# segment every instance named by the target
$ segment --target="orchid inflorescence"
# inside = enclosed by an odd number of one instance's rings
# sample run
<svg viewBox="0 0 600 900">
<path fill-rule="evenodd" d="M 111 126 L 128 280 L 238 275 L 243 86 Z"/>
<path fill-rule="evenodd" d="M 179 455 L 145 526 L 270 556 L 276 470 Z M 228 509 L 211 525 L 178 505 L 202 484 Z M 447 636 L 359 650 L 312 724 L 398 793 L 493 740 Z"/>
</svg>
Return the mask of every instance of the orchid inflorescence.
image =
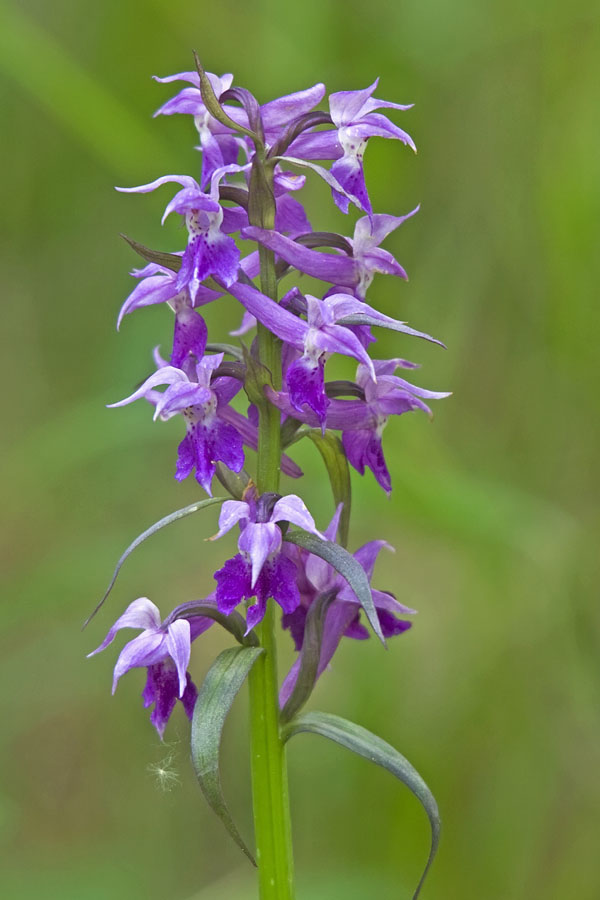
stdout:
<svg viewBox="0 0 600 900">
<path fill-rule="evenodd" d="M 440 830 L 435 801 L 421 778 L 399 753 L 364 729 L 330 714 L 299 713 L 344 637 L 361 640 L 370 636 L 364 618 L 381 641 L 409 630 L 413 611 L 389 592 L 370 587 L 376 560 L 386 541 L 373 539 L 351 554 L 347 549 L 351 501 L 349 468 L 370 472 L 388 495 L 392 482 L 382 447 L 388 417 L 419 409 L 430 415 L 428 401 L 449 395 L 420 388 L 396 373 L 417 367 L 403 358 L 373 359 L 374 329 L 383 328 L 441 343 L 380 311 L 366 299 L 377 273 L 406 278 L 405 270 L 381 243 L 419 209 L 402 216 L 374 213 L 365 182 L 362 157 L 370 137 L 392 138 L 414 149 L 413 140 L 384 113 L 410 108 L 374 97 L 377 81 L 366 89 L 331 93 L 323 110 L 326 88 L 322 83 L 261 105 L 248 90 L 232 87 L 233 76 L 206 74 L 196 57 L 198 69 L 155 80 L 187 84 L 155 113 L 191 115 L 198 133 L 202 162 L 199 181 L 187 175 L 165 175 L 146 185 L 118 190 L 145 194 L 169 184 L 177 187 L 162 216 L 180 215 L 187 230 L 187 246 L 175 252 L 153 251 L 130 240 L 147 264 L 131 273 L 138 282 L 120 310 L 118 328 L 126 315 L 147 305 L 164 304 L 175 314 L 170 356 L 154 351 L 155 372 L 114 408 L 145 398 L 154 408 L 154 419 L 183 418 L 174 477 L 181 481 L 193 474 L 208 498 L 167 516 L 134 541 L 122 557 L 109 587 L 129 552 L 165 525 L 212 505 L 221 505 L 215 540 L 238 528 L 237 552 L 219 564 L 212 590 L 203 599 L 180 604 L 164 619 L 150 598 L 134 599 L 92 655 L 106 648 L 123 627 L 142 630 L 120 652 L 114 671 L 113 693 L 121 676 L 134 667 L 147 669 L 143 701 L 161 738 L 178 699 L 192 721 L 192 757 L 204 794 L 242 849 L 251 856 L 225 806 L 217 771 L 221 724 L 241 683 L 249 675 L 253 724 L 253 783 L 257 853 L 262 897 L 291 897 L 288 799 L 273 780 L 273 760 L 282 760 L 285 740 L 302 730 L 322 734 L 383 765 L 405 782 L 423 802 L 432 826 L 431 862 Z M 304 437 L 313 442 L 323 457 L 333 492 L 334 515 L 321 531 L 298 493 L 279 493 L 279 472 L 298 480 L 303 472 L 287 453 Z M 299 196 L 308 175 L 324 179 L 338 208 L 346 215 L 352 205 L 360 212 L 350 236 L 313 230 Z M 239 646 L 220 654 L 199 693 L 188 671 L 192 643 L 216 623 L 234 636 Z M 239 344 L 210 342 L 201 308 L 228 295 L 240 302 L 241 322 L 230 334 L 245 339 Z M 278 689 L 273 638 L 274 603 L 281 608 L 281 625 L 291 636 L 298 656 Z M 326 380 L 327 359 L 336 354 L 353 359 L 357 366 L 354 380 Z M 325 283 L 319 296 L 279 285 L 293 270 Z M 233 235 L 255 246 L 243 258 Z M 249 474 L 249 449 L 257 452 L 256 475 Z M 212 496 L 216 480 L 230 498 Z M 317 162 L 333 161 L 329 170 Z"/>
</svg>

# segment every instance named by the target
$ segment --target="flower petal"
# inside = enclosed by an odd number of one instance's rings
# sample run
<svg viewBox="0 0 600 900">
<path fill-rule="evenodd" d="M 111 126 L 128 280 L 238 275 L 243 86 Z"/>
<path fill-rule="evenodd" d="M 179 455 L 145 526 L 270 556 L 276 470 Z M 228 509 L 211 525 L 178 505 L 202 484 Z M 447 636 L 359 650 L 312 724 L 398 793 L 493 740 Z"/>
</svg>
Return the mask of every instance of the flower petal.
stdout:
<svg viewBox="0 0 600 900">
<path fill-rule="evenodd" d="M 251 588 L 255 585 L 265 562 L 269 556 L 279 551 L 282 541 L 282 534 L 278 526 L 273 521 L 265 523 L 257 523 L 249 522 L 241 533 L 238 542 L 238 549 L 249 556 L 251 563 Z"/>
<path fill-rule="evenodd" d="M 171 275 L 156 275 L 144 278 L 134 289 L 122 305 L 117 322 L 117 330 L 119 330 L 123 317 L 136 309 L 155 304 L 166 302 L 177 296 L 176 278 L 172 272 Z"/>
<path fill-rule="evenodd" d="M 244 239 L 255 240 L 272 251 L 290 265 L 294 266 L 299 271 L 330 283 L 351 286 L 355 286 L 359 280 L 359 272 L 356 260 L 346 255 L 341 255 L 316 251 L 297 243 L 293 240 L 273 230 L 262 229 L 256 226 L 249 226 L 243 230 L 242 235 Z"/>
<path fill-rule="evenodd" d="M 244 519 L 248 519 L 250 515 L 250 509 L 248 503 L 242 501 L 226 500 L 222 505 L 219 517 L 219 531 L 209 540 L 215 540 L 221 537 L 235 526 L 234 525 Z"/>
<path fill-rule="evenodd" d="M 178 382 L 189 382 L 188 376 L 181 370 L 171 366 L 164 366 L 154 373 L 130 396 L 122 400 L 112 404 L 107 404 L 108 408 L 120 407 L 126 405 L 146 396 L 149 391 L 159 385 L 167 384 L 171 385 Z"/>
<path fill-rule="evenodd" d="M 128 188 L 122 187 L 116 187 L 116 191 L 127 193 L 143 193 L 150 192 L 163 185 L 169 183 L 178 183 L 183 187 L 191 190 L 194 189 L 200 192 L 199 184 L 190 176 L 184 175 L 166 175 L 156 179 L 152 182 L 142 185 Z"/>
<path fill-rule="evenodd" d="M 360 116 L 365 105 L 378 85 L 379 79 L 377 78 L 370 86 L 362 90 L 350 91 L 343 91 L 332 93 L 329 97 L 329 105 L 331 117 L 335 125 L 339 128 L 347 125 Z"/>
<path fill-rule="evenodd" d="M 191 630 L 189 621 L 185 619 L 177 619 L 168 626 L 166 637 L 166 647 L 176 666 L 179 678 L 179 697 L 182 697 L 187 685 L 187 668 L 189 663 L 191 651 Z"/>
<path fill-rule="evenodd" d="M 126 644 L 119 656 L 114 669 L 113 678 L 112 692 L 114 695 L 119 678 L 132 668 L 149 666 L 163 659 L 166 653 L 165 645 L 165 634 L 159 631 L 145 631 Z"/>
<path fill-rule="evenodd" d="M 265 104 L 260 108 L 261 116 L 265 133 L 279 130 L 284 127 L 294 119 L 312 110 L 323 98 L 326 89 L 324 84 L 318 83 L 310 88 L 280 97 Z"/>
<path fill-rule="evenodd" d="M 91 653 L 87 654 L 88 658 L 95 655 L 105 649 L 114 639 L 118 631 L 123 628 L 139 628 L 150 631 L 160 628 L 161 622 L 160 612 L 157 606 L 147 598 L 141 597 L 132 602 L 109 630 L 103 642 Z"/>
<path fill-rule="evenodd" d="M 308 329 L 307 324 L 262 293 L 252 286 L 239 282 L 229 286 L 229 292 L 239 300 L 248 311 L 278 337 L 300 349 L 304 347 L 304 339 Z"/>
<path fill-rule="evenodd" d="M 226 561 L 222 568 L 215 572 L 214 577 L 217 582 L 216 597 L 218 609 L 226 615 L 230 614 L 241 601 L 252 595 L 252 591 L 250 582 L 251 570 L 250 566 L 241 554 L 236 554 L 236 556 Z"/>
<path fill-rule="evenodd" d="M 279 499 L 275 504 L 271 517 L 271 522 L 287 521 L 321 538 L 324 538 L 323 534 L 317 529 L 313 518 L 302 499 L 298 495 L 290 494 Z"/>
<path fill-rule="evenodd" d="M 365 251 L 380 245 L 384 239 L 408 219 L 415 215 L 421 209 L 419 204 L 413 210 L 404 216 L 399 217 L 383 214 L 375 214 L 371 217 L 365 216 L 357 220 L 354 231 L 353 243 L 355 254 L 359 255 Z"/>
</svg>

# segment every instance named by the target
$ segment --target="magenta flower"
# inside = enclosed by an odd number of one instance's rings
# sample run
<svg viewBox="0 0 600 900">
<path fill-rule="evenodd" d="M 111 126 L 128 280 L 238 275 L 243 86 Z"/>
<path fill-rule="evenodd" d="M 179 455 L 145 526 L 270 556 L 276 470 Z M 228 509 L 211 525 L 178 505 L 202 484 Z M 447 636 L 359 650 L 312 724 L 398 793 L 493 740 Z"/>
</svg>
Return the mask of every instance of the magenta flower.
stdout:
<svg viewBox="0 0 600 900">
<path fill-rule="evenodd" d="M 221 537 L 238 523 L 241 529 L 238 546 L 240 552 L 215 573 L 217 584 L 216 597 L 218 608 L 228 615 L 240 602 L 256 597 L 256 602 L 248 608 L 247 617 L 248 631 L 264 618 L 268 597 L 273 597 L 286 613 L 291 613 L 299 605 L 300 597 L 296 583 L 296 569 L 291 560 L 281 553 L 282 543 L 282 531 L 277 523 L 284 522 L 294 524 L 306 531 L 322 537 L 303 501 L 297 495 L 288 495 L 277 499 L 277 495 L 265 494 L 257 499 L 249 493 L 247 501 L 224 501 L 219 520 L 219 530 L 213 539 Z"/>
<path fill-rule="evenodd" d="M 162 739 L 166 725 L 178 699 L 182 702 L 187 715 L 191 720 L 197 692 L 188 672 L 192 641 L 212 625 L 214 620 L 204 617 L 177 618 L 180 608 L 175 609 L 163 623 L 158 608 L 147 598 L 139 598 L 131 603 L 123 614 L 109 630 L 103 642 L 87 656 L 93 656 L 107 648 L 121 628 L 140 628 L 143 632 L 126 644 L 119 656 L 114 669 L 112 691 L 114 695 L 119 678 L 134 667 L 147 668 L 147 680 L 142 696 L 146 708 L 154 704 L 151 720 Z M 207 604 L 212 603 L 210 599 L 201 602 Z"/>
</svg>

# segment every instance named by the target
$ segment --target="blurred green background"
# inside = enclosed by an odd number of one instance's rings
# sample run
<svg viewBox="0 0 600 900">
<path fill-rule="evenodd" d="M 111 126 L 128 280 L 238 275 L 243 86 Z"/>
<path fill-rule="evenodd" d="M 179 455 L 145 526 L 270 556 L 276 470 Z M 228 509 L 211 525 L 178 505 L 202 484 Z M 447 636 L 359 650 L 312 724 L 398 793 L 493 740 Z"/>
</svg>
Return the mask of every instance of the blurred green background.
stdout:
<svg viewBox="0 0 600 900">
<path fill-rule="evenodd" d="M 15 0 L 1 4 L 3 265 L 5 540 L 1 655 L 0 842 L 3 897 L 72 900 L 238 900 L 255 896 L 253 873 L 202 802 L 187 759 L 187 723 L 178 710 L 161 747 L 139 702 L 143 673 L 129 674 L 110 698 L 113 652 L 85 661 L 115 618 L 134 597 L 148 595 L 164 610 L 209 591 L 215 562 L 203 539 L 215 530 L 215 512 L 174 525 L 133 556 L 106 608 L 83 635 L 80 629 L 123 547 L 154 520 L 200 496 L 192 479 L 179 486 L 172 477 L 179 424 L 154 425 L 144 404 L 109 412 L 104 405 L 123 396 L 151 370 L 150 347 L 167 339 L 171 325 L 163 309 L 140 311 L 115 334 L 115 316 L 131 285 L 127 270 L 138 263 L 117 232 L 170 251 L 183 243 L 178 224 L 158 225 L 167 194 L 134 198 L 116 194 L 113 184 L 140 184 L 166 172 L 199 172 L 192 123 L 185 117 L 151 119 L 152 112 L 174 91 L 149 79 L 189 68 L 194 46 L 211 72 L 231 72 L 263 101 L 323 79 L 330 91 L 362 87 L 381 75 L 380 96 L 417 105 L 398 119 L 420 147 L 417 158 L 396 142 L 371 141 L 365 163 L 375 209 L 402 214 L 421 201 L 422 211 L 386 243 L 406 267 L 412 282 L 375 281 L 370 302 L 445 340 L 448 351 L 385 335 L 380 353 L 407 356 L 424 364 L 417 383 L 455 395 L 436 405 L 433 425 L 422 415 L 391 422 L 385 436 L 395 490 L 389 502 L 370 477 L 356 478 L 352 544 L 385 536 L 398 550 L 380 560 L 374 582 L 420 610 L 416 627 L 384 652 L 373 642 L 345 642 L 310 705 L 355 719 L 393 743 L 417 766 L 437 796 L 445 822 L 441 851 L 422 897 L 498 900 L 597 900 L 600 784 L 597 578 L 598 390 L 597 386 L 600 30 L 596 3 L 449 0 L 253 2 Z M 385 773 L 314 737 L 302 736 L 290 750 L 290 766 L 299 900 L 409 897 L 427 853 L 427 822 L 416 800 Z M 250 829 L 245 697 L 227 725 L 223 764 L 227 793 L 246 834 Z M 302 490 L 321 525 L 332 513 L 315 450 L 301 446 L 296 454 L 307 474 Z M 351 227 L 319 184 L 308 188 L 313 226 L 351 233 Z M 226 640 L 214 630 L 196 646 L 193 670 L 198 679 Z M 212 333 L 223 338 L 240 316 L 225 300 L 207 312 Z M 163 785 L 156 768 L 174 772 L 176 784 Z M 287 635 L 282 638 L 282 665 L 292 661 Z M 219 561 L 234 546 L 218 546 Z"/>
</svg>

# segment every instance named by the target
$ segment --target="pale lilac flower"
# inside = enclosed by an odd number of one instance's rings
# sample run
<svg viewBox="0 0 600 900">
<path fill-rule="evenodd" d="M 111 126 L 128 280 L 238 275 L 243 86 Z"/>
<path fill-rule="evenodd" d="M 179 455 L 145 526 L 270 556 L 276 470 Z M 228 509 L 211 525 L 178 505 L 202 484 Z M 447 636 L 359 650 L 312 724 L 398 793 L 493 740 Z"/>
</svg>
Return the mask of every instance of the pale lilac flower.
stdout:
<svg viewBox="0 0 600 900">
<path fill-rule="evenodd" d="M 219 609 L 228 615 L 242 600 L 256 598 L 256 603 L 248 607 L 247 618 L 248 631 L 264 618 L 268 598 L 272 596 L 285 612 L 292 612 L 301 601 L 295 579 L 296 572 L 294 564 L 280 552 L 282 547 L 282 531 L 277 523 L 286 522 L 296 525 L 304 530 L 321 537 L 312 517 L 301 498 L 295 495 L 288 495 L 277 499 L 276 495 L 266 494 L 256 499 L 251 493 L 245 501 L 224 501 L 219 520 L 219 530 L 213 539 L 220 538 L 238 523 L 241 529 L 238 544 L 239 553 L 214 574 L 217 584 L 216 598 Z"/>
<path fill-rule="evenodd" d="M 389 108 L 401 110 L 409 109 L 411 105 L 403 105 L 373 98 L 372 95 L 378 84 L 378 79 L 370 86 L 364 90 L 339 92 L 329 95 L 329 105 L 331 117 L 338 130 L 338 138 L 343 150 L 343 156 L 334 163 L 330 172 L 339 182 L 344 189 L 359 199 L 365 212 L 371 214 L 372 210 L 365 183 L 362 160 L 368 139 L 374 136 L 398 139 L 412 148 L 416 153 L 416 148 L 411 137 L 382 114 L 374 112 L 380 108 Z M 348 211 L 349 202 L 346 196 L 334 190 L 333 196 L 337 206 L 344 212 Z"/>
<path fill-rule="evenodd" d="M 327 610 L 323 627 L 321 651 L 317 673 L 318 678 L 330 662 L 342 638 L 366 639 L 370 636 L 367 629 L 360 621 L 360 602 L 344 578 L 327 562 L 292 544 L 285 544 L 285 554 L 296 563 L 298 573 L 297 580 L 301 598 L 300 603 L 293 612 L 284 614 L 281 625 L 290 631 L 299 655 L 283 683 L 280 694 L 280 702 L 283 707 L 295 685 L 301 665 L 306 618 L 311 605 L 324 595 L 334 594 L 335 598 Z M 397 616 L 413 614 L 414 610 L 400 603 L 392 594 L 371 588 L 371 592 L 383 634 L 386 638 L 402 633 L 411 627 L 411 623 Z M 385 541 L 375 540 L 367 543 L 352 554 L 364 569 L 370 582 L 378 554 L 383 548 L 394 550 Z M 327 540 L 335 542 L 342 507 L 341 503 L 324 534 Z"/>
<path fill-rule="evenodd" d="M 143 632 L 126 644 L 119 656 L 114 669 L 112 691 L 114 695 L 119 678 L 134 667 L 147 668 L 147 680 L 142 696 L 146 708 L 154 704 L 151 721 L 162 738 L 168 720 L 178 699 L 182 702 L 187 715 L 191 720 L 197 692 L 187 670 L 189 664 L 192 641 L 212 625 L 214 620 L 205 617 L 177 618 L 179 607 L 162 623 L 158 607 L 147 598 L 139 598 L 131 603 L 121 617 L 115 622 L 98 648 L 90 653 L 89 658 L 100 652 L 112 643 L 118 631 L 123 628 L 140 628 Z M 215 603 L 209 599 L 202 603 Z"/>
</svg>

